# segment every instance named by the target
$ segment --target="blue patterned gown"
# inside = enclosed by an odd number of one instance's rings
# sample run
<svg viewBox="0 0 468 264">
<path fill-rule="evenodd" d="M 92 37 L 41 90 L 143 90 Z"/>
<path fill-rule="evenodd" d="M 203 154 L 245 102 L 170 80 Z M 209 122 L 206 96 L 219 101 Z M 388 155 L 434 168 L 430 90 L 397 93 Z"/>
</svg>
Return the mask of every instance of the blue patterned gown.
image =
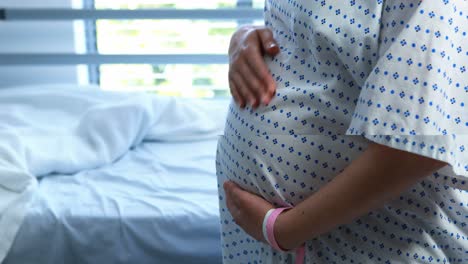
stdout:
<svg viewBox="0 0 468 264">
<path fill-rule="evenodd" d="M 306 263 L 468 263 L 468 73 L 468 0 L 345 0 L 341 1 L 321 0 L 266 0 L 265 22 L 272 30 L 281 50 L 280 55 L 266 60 L 278 87 L 276 96 L 270 105 L 254 110 L 241 110 L 232 102 L 227 119 L 224 135 L 219 139 L 217 156 L 223 257 L 224 263 L 292 263 L 295 254 L 277 252 L 269 246 L 251 238 L 236 225 L 226 207 L 222 183 L 228 179 L 280 206 L 295 205 L 314 193 L 331 180 L 364 151 L 370 141 L 447 162 L 449 165 L 426 178 L 380 209 L 318 237 L 312 238 L 306 243 Z"/>
</svg>

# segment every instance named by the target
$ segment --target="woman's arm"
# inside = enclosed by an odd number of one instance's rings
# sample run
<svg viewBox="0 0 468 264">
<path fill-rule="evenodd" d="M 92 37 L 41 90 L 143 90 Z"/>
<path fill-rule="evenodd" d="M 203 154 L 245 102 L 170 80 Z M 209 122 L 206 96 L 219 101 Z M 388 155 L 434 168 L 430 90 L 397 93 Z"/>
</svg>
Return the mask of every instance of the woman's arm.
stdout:
<svg viewBox="0 0 468 264">
<path fill-rule="evenodd" d="M 379 144 L 371 143 L 368 148 L 359 158 L 355 160 L 340 174 L 316 193 L 279 217 L 276 224 L 275 235 L 280 245 L 286 248 L 295 248 L 299 246 L 305 241 L 328 231 L 339 225 L 347 223 L 394 198 L 420 180 L 446 165 L 442 162 L 421 156 L 387 147 Z"/>
<path fill-rule="evenodd" d="M 286 249 L 296 248 L 306 241 L 331 230 L 339 225 L 348 223 L 353 220 L 382 205 L 386 202 L 396 197 L 418 181 L 447 164 L 442 162 L 407 152 L 394 149 L 374 143 L 370 143 L 368 148 L 360 157 L 355 160 L 341 173 L 325 186 L 292 209 L 280 215 L 275 224 L 275 236 L 280 246 Z M 258 240 L 263 241 L 261 228 L 264 216 L 273 206 L 261 197 L 242 190 L 232 182 L 226 182 L 224 186 L 226 193 L 226 203 L 234 219 L 245 231 Z"/>
</svg>

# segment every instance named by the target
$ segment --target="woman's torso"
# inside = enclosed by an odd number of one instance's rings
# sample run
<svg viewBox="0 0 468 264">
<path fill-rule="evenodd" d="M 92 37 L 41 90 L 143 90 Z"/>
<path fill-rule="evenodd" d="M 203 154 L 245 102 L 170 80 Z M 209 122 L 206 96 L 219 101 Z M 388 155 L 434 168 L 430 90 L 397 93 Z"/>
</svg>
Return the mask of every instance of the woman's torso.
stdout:
<svg viewBox="0 0 468 264">
<path fill-rule="evenodd" d="M 244 174 L 230 177 L 246 188 L 261 194 L 266 198 L 279 203 L 283 202 L 296 203 L 309 195 L 335 176 L 366 148 L 366 140 L 360 137 L 345 135 L 351 120 L 361 87 L 378 59 L 378 47 L 379 17 L 381 6 L 368 0 L 361 9 L 352 10 L 363 14 L 348 14 L 349 10 L 324 9 L 321 4 L 326 1 L 307 1 L 266 1 L 265 24 L 272 30 L 281 50 L 275 58 L 264 58 L 277 84 L 277 95 L 269 105 L 255 110 L 249 109 L 239 109 L 233 102 L 230 106 L 224 136 L 220 145 L 226 155 L 230 155 L 233 163 L 227 166 L 242 166 Z M 349 23 L 334 24 L 333 16 L 349 17 Z"/>
</svg>

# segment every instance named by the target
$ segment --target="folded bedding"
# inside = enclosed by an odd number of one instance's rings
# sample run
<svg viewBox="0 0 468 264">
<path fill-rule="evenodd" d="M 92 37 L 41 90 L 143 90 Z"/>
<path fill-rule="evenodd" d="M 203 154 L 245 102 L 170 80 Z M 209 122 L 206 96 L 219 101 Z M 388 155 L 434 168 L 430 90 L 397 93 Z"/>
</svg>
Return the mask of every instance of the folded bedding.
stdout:
<svg viewBox="0 0 468 264">
<path fill-rule="evenodd" d="M 78 257 L 87 253 L 93 257 L 93 248 L 85 247 L 93 237 L 100 251 L 108 250 L 110 255 L 120 252 L 118 262 L 125 263 L 132 259 L 132 247 L 137 247 L 139 251 L 158 252 L 169 260 L 181 253 L 190 259 L 191 251 L 202 251 L 203 243 L 190 246 L 179 237 L 170 237 L 170 230 L 195 230 L 186 236 L 186 242 L 204 232 L 219 232 L 211 223 L 217 222 L 217 214 L 214 172 L 184 167 L 180 158 L 190 144 L 212 144 L 222 129 L 224 112 L 222 104 L 216 109 L 207 107 L 204 101 L 184 100 L 141 93 L 118 93 L 102 92 L 97 89 L 67 88 L 57 86 L 0 89 L 0 197 L 0 262 L 5 258 L 15 242 L 15 248 L 27 248 L 28 239 L 36 232 L 37 242 L 62 244 L 47 249 L 61 251 L 68 247 L 70 260 L 79 259 L 81 263 L 91 263 L 89 259 Z M 154 160 L 163 160 L 167 153 L 172 160 L 152 164 L 155 152 L 165 147 L 166 151 Z M 97 228 L 98 223 L 111 218 L 108 235 L 104 235 L 107 230 Z M 179 242 L 186 247 L 186 252 L 169 253 Z M 190 173 L 198 172 L 202 175 L 214 175 L 202 182 Z M 156 174 L 173 167 L 172 173 Z M 159 237 L 150 235 L 162 229 Z M 211 155 L 207 153 L 204 157 L 190 157 L 196 160 Z M 202 203 L 212 197 L 213 203 Z M 70 236 L 58 235 L 60 230 Z M 214 151 L 214 146 L 202 149 Z M 38 217 L 51 220 L 37 221 Z M 177 182 L 186 183 L 181 188 Z M 144 234 L 146 229 L 146 237 L 133 234 Z M 149 260 L 155 255 L 147 254 Z M 76 247 L 80 242 L 84 247 Z M 54 256 L 66 257 L 58 253 Z M 8 258 L 14 263 L 15 258 Z"/>
</svg>

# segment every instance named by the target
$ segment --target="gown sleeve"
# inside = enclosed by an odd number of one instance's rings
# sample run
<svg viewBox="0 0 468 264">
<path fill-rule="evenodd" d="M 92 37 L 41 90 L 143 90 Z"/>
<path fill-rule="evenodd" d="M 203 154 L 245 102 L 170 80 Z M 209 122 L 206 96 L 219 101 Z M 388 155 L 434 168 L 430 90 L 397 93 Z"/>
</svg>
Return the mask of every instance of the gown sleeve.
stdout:
<svg viewBox="0 0 468 264">
<path fill-rule="evenodd" d="M 379 51 L 379 59 L 362 87 L 352 119 L 346 133 L 350 135 L 362 135 L 374 142 L 446 162 L 448 165 L 445 171 L 454 177 L 454 181 L 465 189 L 468 187 L 468 143 L 468 1 L 450 0 L 406 1 L 386 0 L 382 12 Z"/>
</svg>

